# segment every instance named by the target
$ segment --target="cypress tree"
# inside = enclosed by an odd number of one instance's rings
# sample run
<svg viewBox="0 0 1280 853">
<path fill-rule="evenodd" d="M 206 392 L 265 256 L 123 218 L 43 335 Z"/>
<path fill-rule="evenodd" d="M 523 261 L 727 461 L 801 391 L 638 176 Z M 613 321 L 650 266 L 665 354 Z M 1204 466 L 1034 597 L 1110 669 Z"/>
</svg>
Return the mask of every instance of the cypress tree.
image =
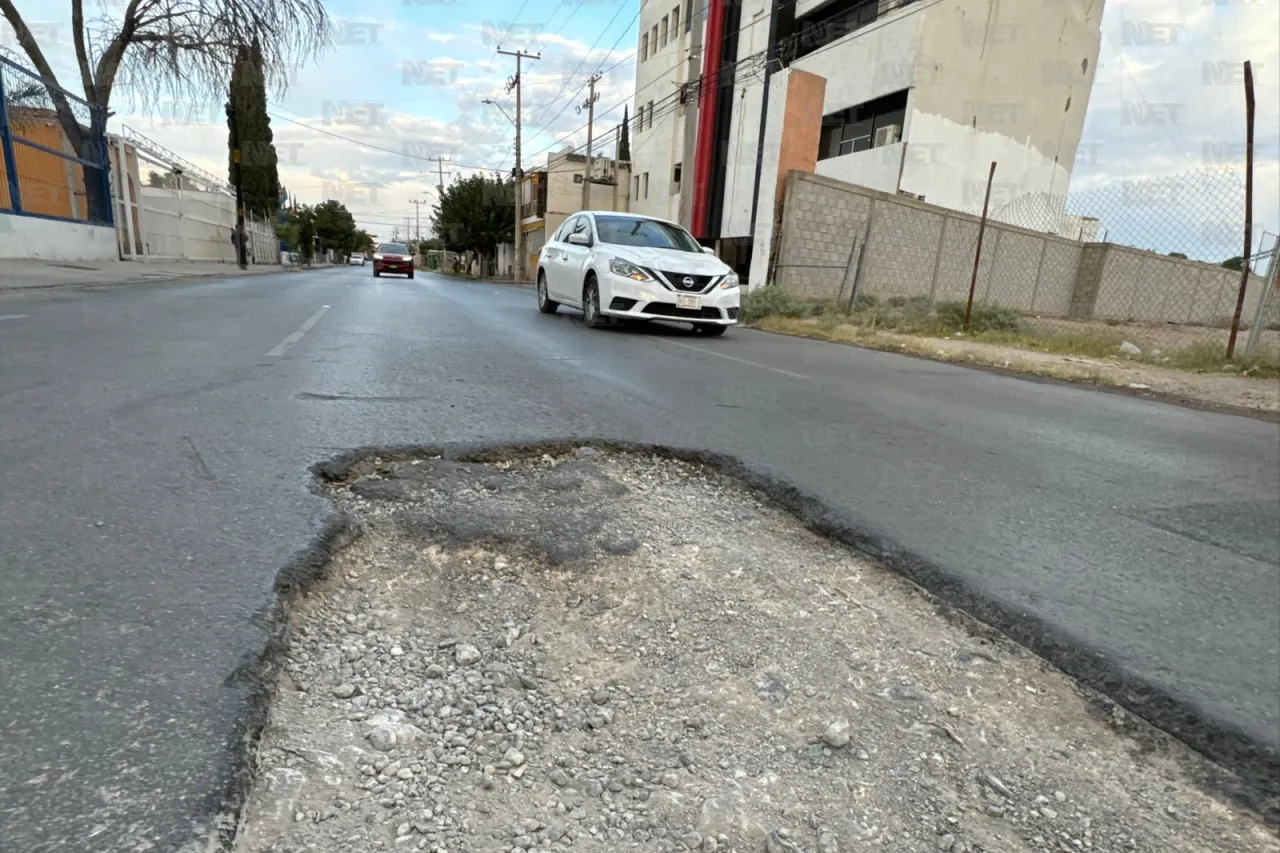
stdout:
<svg viewBox="0 0 1280 853">
<path fill-rule="evenodd" d="M 231 152 L 234 148 L 234 140 L 229 132 L 229 177 L 234 186 L 238 169 L 243 170 L 243 192 L 245 209 L 267 219 L 274 219 L 280 204 L 280 189 L 277 165 L 278 161 L 267 111 L 267 96 L 262 55 L 258 44 L 240 47 L 230 83 L 227 107 L 229 131 L 231 127 L 231 106 L 235 103 L 240 136 L 241 161 L 239 165 L 233 162 Z"/>
<path fill-rule="evenodd" d="M 618 146 L 618 158 L 620 161 L 629 162 L 631 158 L 629 138 L 629 124 L 628 107 L 624 105 L 624 115 L 622 120 L 620 136 Z"/>
</svg>

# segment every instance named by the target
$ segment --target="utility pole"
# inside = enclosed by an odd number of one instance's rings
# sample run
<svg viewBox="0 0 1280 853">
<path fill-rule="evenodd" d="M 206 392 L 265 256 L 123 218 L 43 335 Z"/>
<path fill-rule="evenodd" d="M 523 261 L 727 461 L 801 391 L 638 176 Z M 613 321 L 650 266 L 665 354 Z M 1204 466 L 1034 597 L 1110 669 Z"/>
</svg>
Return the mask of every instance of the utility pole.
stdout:
<svg viewBox="0 0 1280 853">
<path fill-rule="evenodd" d="M 420 218 L 420 206 L 429 202 L 425 200 L 418 200 L 416 199 L 409 202 L 415 205 L 415 232 L 416 238 L 420 243 L 421 239 Z"/>
<path fill-rule="evenodd" d="M 615 127 L 614 136 L 613 175 L 613 183 L 611 211 L 618 211 L 618 184 L 620 177 L 619 162 L 619 158 L 621 135 L 621 126 Z"/>
<path fill-rule="evenodd" d="M 527 58 L 537 60 L 541 59 L 540 54 L 526 53 L 520 50 L 506 51 L 499 49 L 498 54 L 514 56 L 516 60 L 516 74 L 507 84 L 508 94 L 513 87 L 516 93 L 515 128 L 515 170 L 513 191 L 514 225 L 513 237 L 515 254 L 513 261 L 513 279 L 518 282 L 524 280 L 524 264 L 521 225 L 521 204 L 523 184 L 523 173 L 521 159 L 522 85 L 522 60 Z"/>
<path fill-rule="evenodd" d="M 247 268 L 245 240 L 243 187 L 243 164 L 238 116 L 238 87 L 234 87 L 229 102 L 229 114 L 232 138 L 232 159 L 235 166 L 234 184 L 236 209 L 236 223 L 234 237 L 238 265 L 242 270 Z"/>
<path fill-rule="evenodd" d="M 586 170 L 584 176 L 581 208 L 585 210 L 590 209 L 590 192 L 591 182 L 594 112 L 594 106 L 599 97 L 594 88 L 596 84 L 601 78 L 601 74 L 596 73 L 588 80 L 589 94 L 584 103 L 576 108 L 576 112 L 580 113 L 585 108 L 588 112 L 586 158 Z"/>
<path fill-rule="evenodd" d="M 444 187 L 443 174 L 443 165 L 448 159 L 440 156 L 436 156 L 426 159 L 437 161 L 437 166 L 439 179 L 438 188 L 441 194 L 443 194 Z"/>
</svg>

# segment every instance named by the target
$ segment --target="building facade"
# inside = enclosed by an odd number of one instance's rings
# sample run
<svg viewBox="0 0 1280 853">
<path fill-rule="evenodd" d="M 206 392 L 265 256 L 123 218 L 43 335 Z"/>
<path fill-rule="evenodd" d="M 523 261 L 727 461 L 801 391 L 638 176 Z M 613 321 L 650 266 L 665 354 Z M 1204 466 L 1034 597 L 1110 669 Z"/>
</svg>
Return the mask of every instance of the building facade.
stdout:
<svg viewBox="0 0 1280 853">
<path fill-rule="evenodd" d="M 1102 0 L 750 0 L 647 0 L 642 8 L 631 153 L 633 210 L 679 220 L 756 285 L 764 281 L 775 213 L 787 170 L 798 169 L 964 211 L 981 209 L 991 162 L 999 163 L 992 187 L 992 207 L 1030 193 L 1065 196 L 1095 73 L 1101 35 Z M 1058 228 L 1047 209 L 1044 228 Z"/>
</svg>

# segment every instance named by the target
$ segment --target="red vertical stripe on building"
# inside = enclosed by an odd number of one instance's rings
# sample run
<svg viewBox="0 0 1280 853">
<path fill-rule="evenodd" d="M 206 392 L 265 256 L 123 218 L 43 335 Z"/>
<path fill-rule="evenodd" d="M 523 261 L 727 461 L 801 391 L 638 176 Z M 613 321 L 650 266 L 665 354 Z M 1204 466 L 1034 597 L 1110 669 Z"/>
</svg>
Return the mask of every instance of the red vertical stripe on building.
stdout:
<svg viewBox="0 0 1280 853">
<path fill-rule="evenodd" d="M 709 0 L 709 4 L 705 37 L 704 63 L 699 96 L 698 127 L 695 154 L 694 188 L 695 193 L 691 214 L 692 233 L 701 240 L 707 237 L 707 213 L 711 182 L 710 175 L 715 134 L 718 88 L 718 73 L 721 62 L 721 49 L 723 44 L 724 0 Z"/>
</svg>

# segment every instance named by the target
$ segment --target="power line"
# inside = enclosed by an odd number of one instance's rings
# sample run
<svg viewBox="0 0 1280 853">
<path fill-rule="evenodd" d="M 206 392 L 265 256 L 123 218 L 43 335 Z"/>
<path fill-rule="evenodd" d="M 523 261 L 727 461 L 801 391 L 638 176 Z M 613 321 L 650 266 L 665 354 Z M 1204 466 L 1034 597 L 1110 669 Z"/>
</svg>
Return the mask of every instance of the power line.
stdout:
<svg viewBox="0 0 1280 853">
<path fill-rule="evenodd" d="M 637 9 L 636 17 L 631 19 L 631 23 L 627 24 L 626 28 L 622 30 L 622 35 L 618 36 L 617 41 L 613 41 L 613 46 L 609 48 L 608 55 L 613 56 L 613 51 L 618 49 L 618 45 L 622 45 L 622 38 L 626 36 L 631 27 L 636 21 L 640 19 L 640 13 Z M 556 123 L 556 119 L 564 115 L 564 110 L 567 110 L 571 101 L 566 101 L 559 112 L 540 129 L 529 136 L 536 136 L 536 134 L 545 132 L 552 124 Z M 618 12 L 613 13 L 613 18 L 609 19 L 609 23 L 600 31 L 600 37 L 595 39 L 595 44 L 599 44 L 600 40 L 613 24 L 614 20 L 617 20 L 618 16 L 622 11 L 622 6 L 618 6 Z M 585 55 L 574 70 L 569 79 L 575 78 L 582 68 L 582 64 L 587 60 Z M 561 90 L 557 93 L 556 97 L 553 97 L 552 102 L 556 101 L 562 95 L 568 86 L 568 80 L 561 85 Z M 626 61 L 626 58 L 609 66 L 609 70 L 613 70 Z M 600 67 L 595 69 L 595 74 L 600 74 L 604 65 L 604 60 L 600 60 Z M 595 50 L 595 45 L 591 45 L 590 49 L 586 51 L 590 56 L 591 50 Z M 533 123 L 538 123 L 538 115 L 535 115 Z M 581 85 L 577 91 L 582 92 Z M 635 97 L 635 92 L 632 92 L 632 97 Z M 633 52 L 630 56 L 636 56 Z M 550 109 L 549 103 L 546 109 Z M 631 59 L 629 55 L 627 59 Z M 578 94 L 575 91 L 575 96 Z"/>
<path fill-rule="evenodd" d="M 592 50 L 594 50 L 622 11 L 624 7 L 620 4 L 613 17 L 605 27 L 601 30 L 600 34 L 588 50 L 586 55 L 589 56 Z M 568 79 L 563 83 L 558 93 L 552 100 L 553 102 L 561 97 L 568 86 L 573 77 L 577 75 L 586 61 L 586 56 L 584 56 Z M 640 15 L 640 10 L 638 10 L 635 16 L 624 31 L 615 42 L 613 47 L 609 51 L 610 56 L 629 29 L 638 19 Z M 564 110 L 568 108 L 568 102 L 547 125 L 548 127 L 563 114 Z M 531 124 L 536 124 L 543 113 L 550 109 L 549 104 L 542 112 L 535 116 Z M 599 63 L 603 66 L 604 62 Z M 582 87 L 578 90 L 580 93 Z"/>
</svg>

